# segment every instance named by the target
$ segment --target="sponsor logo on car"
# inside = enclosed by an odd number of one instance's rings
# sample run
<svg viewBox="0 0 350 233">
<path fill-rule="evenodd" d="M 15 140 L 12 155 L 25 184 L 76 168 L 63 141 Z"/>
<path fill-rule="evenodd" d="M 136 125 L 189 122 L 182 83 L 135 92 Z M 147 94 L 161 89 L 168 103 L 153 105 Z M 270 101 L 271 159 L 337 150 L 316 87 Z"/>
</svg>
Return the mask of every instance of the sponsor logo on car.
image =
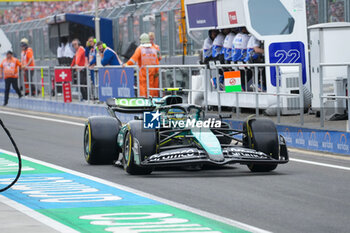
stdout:
<svg viewBox="0 0 350 233">
<path fill-rule="evenodd" d="M 181 117 L 177 116 L 171 117 L 165 117 L 161 119 L 162 114 L 157 111 L 155 112 L 144 112 L 144 128 L 147 129 L 157 129 L 162 127 L 163 128 L 221 128 L 221 121 L 213 118 L 210 118 L 206 120 L 199 120 L 187 118 L 186 116 L 181 115 Z"/>
<path fill-rule="evenodd" d="M 157 112 L 144 112 L 144 128 L 147 129 L 159 129 L 161 127 L 161 123 L 160 119 L 161 113 L 160 115 L 159 111 L 155 111 Z"/>
<path fill-rule="evenodd" d="M 163 152 L 159 154 L 153 155 L 148 159 L 148 161 L 153 162 L 167 160 L 171 160 L 183 158 L 188 158 L 196 156 L 200 155 L 199 154 L 199 150 L 194 148 L 188 148 L 186 149 L 178 150 Z"/>
<path fill-rule="evenodd" d="M 149 107 L 153 105 L 151 100 L 147 99 L 139 98 L 117 98 L 119 99 L 115 99 L 115 103 L 117 106 L 128 107 Z"/>
<path fill-rule="evenodd" d="M 223 152 L 227 157 L 232 158 L 268 158 L 263 152 L 255 151 L 256 150 L 237 148 L 232 147 L 224 150 L 223 151 Z"/>
</svg>

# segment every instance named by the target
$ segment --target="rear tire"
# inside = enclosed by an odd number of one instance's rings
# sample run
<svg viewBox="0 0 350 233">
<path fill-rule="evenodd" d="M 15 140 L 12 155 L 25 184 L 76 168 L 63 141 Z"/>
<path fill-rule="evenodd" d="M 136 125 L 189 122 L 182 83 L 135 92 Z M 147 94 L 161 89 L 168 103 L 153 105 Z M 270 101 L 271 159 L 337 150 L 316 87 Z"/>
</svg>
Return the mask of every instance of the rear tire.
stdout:
<svg viewBox="0 0 350 233">
<path fill-rule="evenodd" d="M 263 152 L 268 155 L 275 159 L 279 159 L 279 147 L 278 134 L 274 122 L 268 119 L 263 118 L 259 119 L 252 118 L 245 122 L 243 126 L 244 135 L 243 140 L 243 146 L 249 148 L 259 151 Z M 248 165 L 248 168 L 253 172 L 269 172 L 274 170 L 277 168 L 277 164 L 255 164 L 253 163 Z"/>
<path fill-rule="evenodd" d="M 117 159 L 120 149 L 117 145 L 117 136 L 119 132 L 121 126 L 119 122 L 116 118 L 110 117 L 90 117 L 87 122 L 85 127 L 84 134 L 84 155 L 85 159 L 88 163 L 92 165 L 103 164 L 112 164 L 113 161 Z"/>
</svg>

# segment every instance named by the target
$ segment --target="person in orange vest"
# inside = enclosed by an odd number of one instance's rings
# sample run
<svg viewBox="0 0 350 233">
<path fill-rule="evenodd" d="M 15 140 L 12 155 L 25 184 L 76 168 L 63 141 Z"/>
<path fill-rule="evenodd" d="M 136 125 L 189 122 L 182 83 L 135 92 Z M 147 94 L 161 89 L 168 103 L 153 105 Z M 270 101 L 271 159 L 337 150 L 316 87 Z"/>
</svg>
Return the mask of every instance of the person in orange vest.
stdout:
<svg viewBox="0 0 350 233">
<path fill-rule="evenodd" d="M 34 55 L 32 48 L 29 47 L 29 44 L 28 39 L 24 38 L 20 41 L 20 46 L 22 50 L 21 55 L 21 60 L 22 68 L 24 71 L 24 82 L 28 82 L 29 78 L 31 83 L 33 82 L 34 73 L 34 69 L 32 68 L 30 70 L 30 66 L 31 67 L 35 66 Z M 27 95 L 30 93 L 29 88 L 29 84 L 27 83 L 25 83 L 25 94 Z M 31 84 L 32 95 L 35 95 L 35 85 L 33 84 Z"/>
<path fill-rule="evenodd" d="M 149 32 L 149 36 L 152 47 L 156 49 L 158 54 L 158 60 L 160 61 L 162 59 L 159 45 L 158 45 L 154 43 L 155 37 L 155 36 L 154 32 Z"/>
<path fill-rule="evenodd" d="M 5 59 L 1 62 L 0 67 L 0 78 L 4 78 L 5 80 L 5 91 L 4 104 L 2 105 L 6 106 L 8 103 L 10 87 L 12 85 L 13 89 L 15 90 L 19 97 L 19 98 L 23 97 L 18 87 L 18 67 L 21 67 L 21 63 L 18 59 L 13 57 L 13 55 L 12 51 L 8 51 Z"/>
<path fill-rule="evenodd" d="M 147 72 L 145 66 L 150 65 L 158 65 L 159 63 L 157 49 L 153 48 L 150 42 L 149 35 L 145 33 L 140 36 L 140 41 L 141 45 L 136 49 L 133 55 L 128 62 L 122 66 L 125 66 L 138 64 L 140 71 L 139 70 L 140 96 L 143 97 L 147 97 Z M 159 69 L 157 68 L 148 68 L 149 78 L 149 88 L 159 88 L 159 79 L 158 75 Z M 149 92 L 150 96 L 155 97 L 159 97 L 159 90 L 150 90 Z"/>
</svg>

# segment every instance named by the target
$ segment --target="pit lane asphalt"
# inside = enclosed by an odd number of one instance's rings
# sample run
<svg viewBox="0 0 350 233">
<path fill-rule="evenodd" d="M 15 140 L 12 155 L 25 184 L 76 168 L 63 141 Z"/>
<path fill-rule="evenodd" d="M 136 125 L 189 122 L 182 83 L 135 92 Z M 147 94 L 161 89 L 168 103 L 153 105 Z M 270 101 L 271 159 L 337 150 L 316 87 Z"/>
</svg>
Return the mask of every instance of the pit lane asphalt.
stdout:
<svg viewBox="0 0 350 233">
<path fill-rule="evenodd" d="M 122 169 L 113 167 L 112 165 L 96 166 L 87 165 L 83 157 L 83 127 L 81 126 L 5 114 L 1 113 L 1 111 L 13 111 L 8 109 L 0 109 L 0 117 L 12 133 L 22 153 L 27 156 L 101 178 L 124 185 L 199 209 L 203 210 L 273 232 L 350 232 L 350 171 L 308 164 L 292 161 L 286 165 L 279 166 L 275 172 L 262 174 L 252 174 L 246 166 L 238 165 L 228 166 L 223 169 L 210 169 L 194 172 L 178 170 L 156 171 L 149 176 L 129 176 Z M 290 152 L 292 158 L 350 167 L 350 160 L 334 157 L 323 157 L 301 152 Z M 0 138 L 0 148 L 7 150 L 14 151 L 5 134 L 1 129 Z M 39 114 L 40 117 L 52 118 L 79 123 L 84 123 L 84 119 Z M 37 115 L 33 113 L 22 112 L 26 114 Z"/>
</svg>

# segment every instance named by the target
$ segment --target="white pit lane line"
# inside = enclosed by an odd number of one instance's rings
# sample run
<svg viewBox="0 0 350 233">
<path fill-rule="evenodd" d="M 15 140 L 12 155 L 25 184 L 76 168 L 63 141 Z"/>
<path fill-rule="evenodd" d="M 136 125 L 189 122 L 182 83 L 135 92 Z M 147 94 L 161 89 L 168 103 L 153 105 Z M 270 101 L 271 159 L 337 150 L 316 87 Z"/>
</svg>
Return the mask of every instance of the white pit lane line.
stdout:
<svg viewBox="0 0 350 233">
<path fill-rule="evenodd" d="M 76 122 L 63 120 L 50 118 L 46 117 L 37 116 L 25 114 L 18 113 L 14 112 L 4 111 L 0 111 L 0 114 L 3 114 L 15 116 L 22 117 L 39 120 L 51 121 L 52 122 L 60 123 L 77 126 L 85 126 L 85 124 Z"/>
<path fill-rule="evenodd" d="M 18 113 L 6 111 L 1 111 L 0 109 L 0 114 L 12 115 L 15 116 L 22 117 L 39 120 L 44 120 L 53 122 L 60 123 L 77 126 L 81 126 L 81 127 L 85 126 L 85 124 L 71 121 L 56 119 L 45 117 L 31 115 Z M 350 167 L 341 166 L 337 165 L 330 164 L 317 162 L 306 160 L 300 159 L 290 158 L 290 161 L 302 163 L 310 165 L 320 166 L 330 168 L 348 171 L 350 171 Z M 299 152 L 304 153 L 301 150 L 297 149 L 288 149 L 294 152 Z M 305 151 L 305 153 L 317 156 L 316 153 L 312 152 Z M 336 156 L 329 154 L 323 153 L 324 156 L 328 156 L 333 158 Z M 342 158 L 337 158 L 340 159 Z"/>
<path fill-rule="evenodd" d="M 303 160 L 299 159 L 290 158 L 290 161 L 298 162 L 300 163 L 304 163 L 306 164 L 320 166 L 330 168 L 338 169 L 348 171 L 350 171 L 350 167 L 346 167 L 342 166 L 329 164 L 316 162 L 311 161 L 307 160 Z"/>
</svg>

